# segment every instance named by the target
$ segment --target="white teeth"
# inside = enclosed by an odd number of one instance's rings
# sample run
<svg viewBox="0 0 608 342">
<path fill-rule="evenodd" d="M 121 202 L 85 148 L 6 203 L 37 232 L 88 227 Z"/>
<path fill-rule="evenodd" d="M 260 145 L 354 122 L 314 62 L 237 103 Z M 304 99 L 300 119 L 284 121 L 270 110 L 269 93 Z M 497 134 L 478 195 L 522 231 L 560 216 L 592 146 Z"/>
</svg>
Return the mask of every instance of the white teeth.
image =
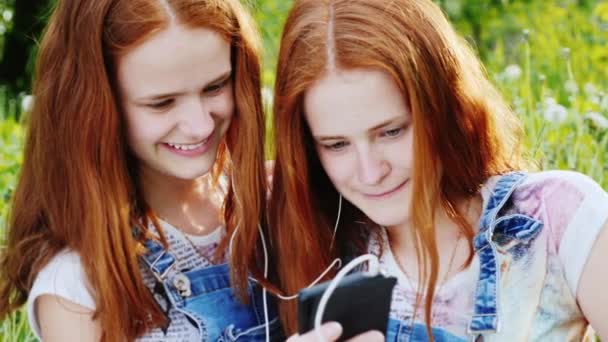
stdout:
<svg viewBox="0 0 608 342">
<path fill-rule="evenodd" d="M 196 144 L 182 144 L 166 143 L 170 146 L 176 149 L 187 151 L 193 150 L 198 148 L 205 144 L 205 142 L 208 140 L 205 140 L 201 142 Z"/>
</svg>

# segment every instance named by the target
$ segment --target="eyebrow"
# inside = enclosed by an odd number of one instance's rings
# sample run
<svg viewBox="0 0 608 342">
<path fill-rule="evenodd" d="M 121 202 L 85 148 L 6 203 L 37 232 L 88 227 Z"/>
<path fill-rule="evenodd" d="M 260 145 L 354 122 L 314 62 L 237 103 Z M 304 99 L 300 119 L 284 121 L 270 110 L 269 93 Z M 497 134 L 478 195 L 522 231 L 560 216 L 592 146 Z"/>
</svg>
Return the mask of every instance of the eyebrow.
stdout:
<svg viewBox="0 0 608 342">
<path fill-rule="evenodd" d="M 370 132 L 375 131 L 395 123 L 400 121 L 402 117 L 396 117 L 391 119 L 384 121 L 373 127 L 368 130 Z M 344 136 L 315 136 L 315 139 L 318 141 L 337 140 L 344 139 Z"/>
<path fill-rule="evenodd" d="M 182 92 L 174 92 L 172 93 L 155 94 L 151 95 L 143 96 L 135 100 L 138 102 L 156 101 L 181 95 L 184 93 Z M 206 84 L 204 87 L 205 89 L 211 85 L 213 85 L 227 81 L 232 75 L 232 70 L 230 69 Z"/>
</svg>

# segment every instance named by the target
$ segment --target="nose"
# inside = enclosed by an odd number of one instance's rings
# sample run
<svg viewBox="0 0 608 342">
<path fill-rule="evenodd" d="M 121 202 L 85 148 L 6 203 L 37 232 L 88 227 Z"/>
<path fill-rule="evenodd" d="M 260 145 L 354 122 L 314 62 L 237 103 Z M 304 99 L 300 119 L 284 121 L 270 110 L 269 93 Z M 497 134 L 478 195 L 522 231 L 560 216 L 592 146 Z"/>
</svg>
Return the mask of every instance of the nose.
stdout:
<svg viewBox="0 0 608 342">
<path fill-rule="evenodd" d="M 199 98 L 197 98 L 186 102 L 182 108 L 179 120 L 179 129 L 188 137 L 195 141 L 203 140 L 209 136 L 215 130 L 215 121 L 208 105 L 206 105 L 204 101 Z"/>
<path fill-rule="evenodd" d="M 357 171 L 359 180 L 362 184 L 369 185 L 375 185 L 381 182 L 390 172 L 390 166 L 380 153 L 375 152 L 368 148 L 365 148 L 358 151 L 358 160 Z"/>
</svg>

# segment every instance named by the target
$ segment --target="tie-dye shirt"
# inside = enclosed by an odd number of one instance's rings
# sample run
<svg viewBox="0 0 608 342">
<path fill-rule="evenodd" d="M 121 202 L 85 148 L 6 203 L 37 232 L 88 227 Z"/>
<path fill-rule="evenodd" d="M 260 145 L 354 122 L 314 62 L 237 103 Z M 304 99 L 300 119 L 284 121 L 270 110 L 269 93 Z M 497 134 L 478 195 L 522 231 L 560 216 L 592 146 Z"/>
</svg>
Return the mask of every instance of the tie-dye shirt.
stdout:
<svg viewBox="0 0 608 342">
<path fill-rule="evenodd" d="M 608 194 L 594 181 L 579 173 L 564 171 L 548 171 L 529 174 L 518 173 L 490 178 L 481 191 L 484 201 L 484 210 L 480 222 L 480 231 L 474 239 L 476 253 L 471 266 L 439 285 L 433 306 L 432 329 L 436 341 L 576 341 L 582 340 L 588 325 L 577 304 L 576 293 L 579 279 L 596 238 L 608 221 Z M 369 251 L 380 256 L 382 267 L 399 280 L 393 294 L 389 324 L 386 336 L 388 341 L 427 341 L 422 309 L 413 318 L 415 293 L 412 287 L 416 280 L 408 279 L 399 268 L 391 252 L 386 232 L 382 231 L 381 241 L 372 239 L 369 244 Z"/>
</svg>

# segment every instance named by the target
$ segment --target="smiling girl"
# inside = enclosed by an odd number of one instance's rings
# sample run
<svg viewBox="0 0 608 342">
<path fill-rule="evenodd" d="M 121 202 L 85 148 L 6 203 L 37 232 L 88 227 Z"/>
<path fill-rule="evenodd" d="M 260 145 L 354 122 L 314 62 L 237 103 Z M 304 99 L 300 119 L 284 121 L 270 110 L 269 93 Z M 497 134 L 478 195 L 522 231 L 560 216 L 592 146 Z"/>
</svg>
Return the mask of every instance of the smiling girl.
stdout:
<svg viewBox="0 0 608 342">
<path fill-rule="evenodd" d="M 385 336 L 388 341 L 580 341 L 590 323 L 603 339 L 608 339 L 608 280 L 603 263 L 608 257 L 608 195 L 597 183 L 582 174 L 566 171 L 525 172 L 526 164 L 520 153 L 520 131 L 517 119 L 485 76 L 482 66 L 464 40 L 456 34 L 437 5 L 428 0 L 296 0 L 287 20 L 282 39 L 276 80 L 273 133 L 277 148 L 270 207 L 270 218 L 281 288 L 289 294 L 306 286 L 336 257 L 350 258 L 365 253 L 377 254 L 385 271 L 399 279 L 392 298 L 390 318 Z M 281 304 L 281 315 L 289 334 L 296 330 L 295 307 L 288 303 Z M 334 223 L 339 219 L 338 232 L 333 240 Z"/>
<path fill-rule="evenodd" d="M 258 40 L 249 18 L 238 0 L 62 0 L 57 3 L 41 43 L 34 90 L 35 104 L 29 119 L 22 172 L 13 199 L 6 246 L 0 260 L 0 318 L 26 302 L 31 325 L 38 338 L 47 341 L 202 341 L 258 341 L 281 338 L 281 329 L 271 303 L 266 303 L 259 287 L 248 280 L 249 264 L 256 263 L 258 224 L 265 224 L 264 122 L 261 103 Z"/>
</svg>

